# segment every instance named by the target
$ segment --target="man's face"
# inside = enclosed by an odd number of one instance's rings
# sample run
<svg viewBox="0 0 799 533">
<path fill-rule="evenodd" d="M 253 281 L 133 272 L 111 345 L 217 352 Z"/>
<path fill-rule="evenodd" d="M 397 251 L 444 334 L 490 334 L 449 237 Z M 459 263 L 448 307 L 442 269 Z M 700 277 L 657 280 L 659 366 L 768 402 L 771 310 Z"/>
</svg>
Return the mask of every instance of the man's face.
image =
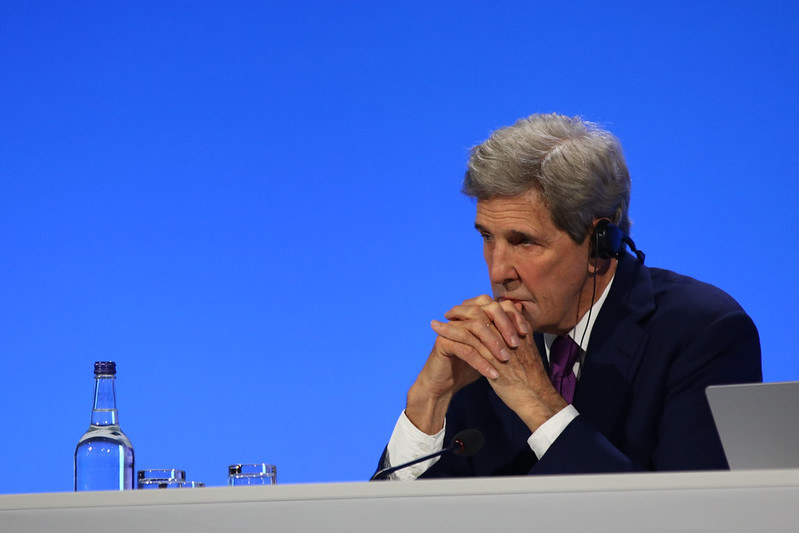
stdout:
<svg viewBox="0 0 799 533">
<path fill-rule="evenodd" d="M 563 231 L 555 227 L 548 209 L 534 190 L 512 197 L 497 197 L 477 201 L 475 225 L 483 238 L 484 253 L 495 299 L 511 299 L 521 309 L 534 331 L 564 334 L 573 328 L 590 306 L 592 284 L 589 275 L 589 239 L 578 245 Z"/>
</svg>

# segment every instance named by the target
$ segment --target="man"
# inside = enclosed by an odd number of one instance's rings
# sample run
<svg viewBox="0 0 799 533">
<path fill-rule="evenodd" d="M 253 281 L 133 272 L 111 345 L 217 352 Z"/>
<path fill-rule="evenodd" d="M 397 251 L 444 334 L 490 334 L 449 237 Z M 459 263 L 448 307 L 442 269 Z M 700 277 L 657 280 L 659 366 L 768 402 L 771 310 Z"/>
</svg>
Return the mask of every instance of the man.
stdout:
<svg viewBox="0 0 799 533">
<path fill-rule="evenodd" d="M 761 381 L 759 336 L 752 321 L 731 297 L 714 287 L 668 271 L 644 266 L 642 252 L 634 257 L 623 250 L 622 240 L 631 245 L 628 213 L 630 180 L 618 139 L 595 125 L 573 117 L 536 114 L 498 131 L 472 151 L 462 191 L 477 200 L 475 226 L 481 235 L 493 293 L 468 299 L 445 313 L 446 322 L 432 321 L 437 337 L 431 354 L 408 393 L 407 404 L 381 460 L 381 467 L 397 465 L 441 449 L 462 428 L 480 429 L 486 439 L 482 451 L 468 459 L 447 455 L 396 472 L 395 478 L 581 473 L 728 468 L 704 393 L 707 385 Z"/>
</svg>

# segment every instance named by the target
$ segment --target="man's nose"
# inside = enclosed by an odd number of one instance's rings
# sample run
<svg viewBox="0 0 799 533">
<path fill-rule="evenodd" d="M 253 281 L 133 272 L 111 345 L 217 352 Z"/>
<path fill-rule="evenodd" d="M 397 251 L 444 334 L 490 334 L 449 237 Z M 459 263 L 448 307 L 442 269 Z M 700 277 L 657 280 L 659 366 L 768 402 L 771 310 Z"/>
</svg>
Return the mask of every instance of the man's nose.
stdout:
<svg viewBox="0 0 799 533">
<path fill-rule="evenodd" d="M 489 274 L 491 282 L 497 284 L 501 284 L 518 278 L 510 253 L 509 247 L 505 244 L 501 243 L 497 243 L 493 248 L 489 260 Z"/>
</svg>

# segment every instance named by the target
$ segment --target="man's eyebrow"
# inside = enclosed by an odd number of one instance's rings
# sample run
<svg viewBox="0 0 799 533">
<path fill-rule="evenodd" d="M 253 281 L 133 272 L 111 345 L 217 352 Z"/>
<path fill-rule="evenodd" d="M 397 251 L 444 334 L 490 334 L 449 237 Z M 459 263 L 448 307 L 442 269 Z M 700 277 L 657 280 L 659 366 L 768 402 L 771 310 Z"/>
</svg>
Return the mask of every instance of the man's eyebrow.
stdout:
<svg viewBox="0 0 799 533">
<path fill-rule="evenodd" d="M 533 240 L 534 236 L 528 233 L 522 231 L 516 230 L 510 230 L 507 234 L 509 238 L 516 239 Z"/>
<path fill-rule="evenodd" d="M 530 241 L 534 241 L 538 240 L 534 235 L 523 231 L 517 230 L 507 230 L 503 235 L 507 238 L 513 240 Z M 476 230 L 481 233 L 492 234 L 489 230 L 480 224 L 476 222 L 474 225 Z"/>
</svg>

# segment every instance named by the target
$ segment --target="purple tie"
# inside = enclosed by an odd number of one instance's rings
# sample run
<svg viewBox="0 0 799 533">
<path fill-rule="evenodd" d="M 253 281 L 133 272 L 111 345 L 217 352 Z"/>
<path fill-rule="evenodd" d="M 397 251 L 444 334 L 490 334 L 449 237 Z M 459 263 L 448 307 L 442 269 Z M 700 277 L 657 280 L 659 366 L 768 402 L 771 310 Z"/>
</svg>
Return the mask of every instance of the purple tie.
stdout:
<svg viewBox="0 0 799 533">
<path fill-rule="evenodd" d="M 559 336 L 553 342 L 550 349 L 550 354 L 551 380 L 555 388 L 570 405 L 573 401 L 576 384 L 576 377 L 573 371 L 574 364 L 577 360 L 580 350 L 578 345 L 568 336 Z"/>
</svg>

